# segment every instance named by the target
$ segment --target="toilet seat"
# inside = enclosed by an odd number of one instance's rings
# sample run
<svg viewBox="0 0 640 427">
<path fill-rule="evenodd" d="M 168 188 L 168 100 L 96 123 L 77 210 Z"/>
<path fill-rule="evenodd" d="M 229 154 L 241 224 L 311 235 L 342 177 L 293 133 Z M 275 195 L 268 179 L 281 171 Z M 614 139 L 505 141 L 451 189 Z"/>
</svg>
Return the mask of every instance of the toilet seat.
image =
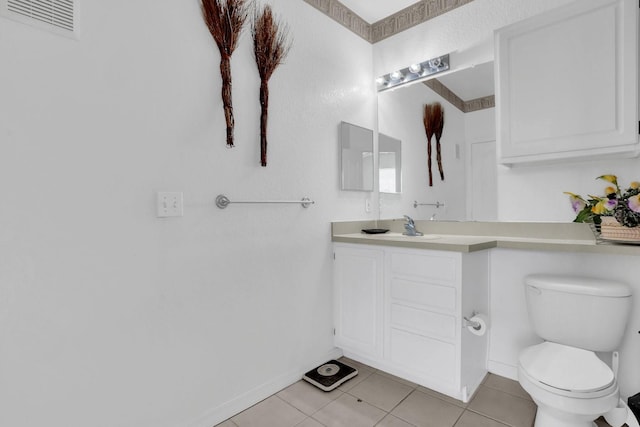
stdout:
<svg viewBox="0 0 640 427">
<path fill-rule="evenodd" d="M 615 386 L 615 377 L 611 369 L 591 351 L 581 349 L 551 342 L 545 342 L 522 350 L 519 360 L 520 367 L 527 376 L 541 387 L 556 394 L 575 397 L 596 397 L 602 394 L 606 394 L 612 386 Z"/>
</svg>

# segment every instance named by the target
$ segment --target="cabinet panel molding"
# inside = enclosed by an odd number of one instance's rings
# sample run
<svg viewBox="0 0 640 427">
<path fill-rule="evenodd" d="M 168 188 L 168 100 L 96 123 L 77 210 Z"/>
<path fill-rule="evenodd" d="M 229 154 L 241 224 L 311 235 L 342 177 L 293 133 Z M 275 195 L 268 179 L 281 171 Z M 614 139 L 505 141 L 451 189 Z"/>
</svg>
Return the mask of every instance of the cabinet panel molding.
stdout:
<svg viewBox="0 0 640 427">
<path fill-rule="evenodd" d="M 391 304 L 390 317 L 390 324 L 397 329 L 401 328 L 408 331 L 420 334 L 424 334 L 451 340 L 456 338 L 456 320 L 455 316 L 417 309 L 399 304 Z"/>
<path fill-rule="evenodd" d="M 636 156 L 640 151 L 638 140 L 638 6 L 635 0 L 581 0 L 497 30 L 495 34 L 496 62 L 496 112 L 498 135 L 498 154 L 501 164 L 513 164 L 578 158 Z"/>
<path fill-rule="evenodd" d="M 419 282 L 400 279 L 393 277 L 390 282 L 390 294 L 393 299 L 432 308 L 449 311 L 454 311 L 456 308 L 457 295 L 456 288 L 449 286 L 438 285 L 425 282 Z"/>
<path fill-rule="evenodd" d="M 391 271 L 395 274 L 406 277 L 413 276 L 432 280 L 437 282 L 454 283 L 457 279 L 457 262 L 454 256 L 435 251 L 431 254 L 422 254 L 408 251 L 404 252 L 399 251 L 391 254 Z"/>
<path fill-rule="evenodd" d="M 390 358 L 394 362 L 398 364 L 405 369 L 410 369 L 437 379 L 447 381 L 451 381 L 456 378 L 457 373 L 456 366 L 456 346 L 451 343 L 412 333 L 402 330 L 392 328 L 390 336 L 391 346 Z"/>
</svg>

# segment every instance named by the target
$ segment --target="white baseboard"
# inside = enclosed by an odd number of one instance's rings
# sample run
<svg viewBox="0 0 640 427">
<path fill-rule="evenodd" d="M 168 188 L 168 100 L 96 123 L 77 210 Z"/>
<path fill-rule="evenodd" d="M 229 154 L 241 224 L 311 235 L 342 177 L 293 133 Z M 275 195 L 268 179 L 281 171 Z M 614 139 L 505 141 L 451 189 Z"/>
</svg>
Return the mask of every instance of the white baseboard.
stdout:
<svg viewBox="0 0 640 427">
<path fill-rule="evenodd" d="M 487 370 L 492 373 L 500 376 L 508 378 L 513 380 L 518 381 L 518 371 L 517 367 L 499 362 L 488 360 L 487 363 Z"/>
<path fill-rule="evenodd" d="M 292 370 L 261 385 L 218 406 L 207 411 L 196 419 L 189 423 L 185 424 L 186 427 L 212 427 L 226 420 L 272 395 L 278 392 L 301 379 L 303 374 L 309 370 L 327 361 L 327 360 L 340 358 L 343 354 L 341 349 L 335 348 L 327 354 L 310 365 L 302 367 Z"/>
</svg>

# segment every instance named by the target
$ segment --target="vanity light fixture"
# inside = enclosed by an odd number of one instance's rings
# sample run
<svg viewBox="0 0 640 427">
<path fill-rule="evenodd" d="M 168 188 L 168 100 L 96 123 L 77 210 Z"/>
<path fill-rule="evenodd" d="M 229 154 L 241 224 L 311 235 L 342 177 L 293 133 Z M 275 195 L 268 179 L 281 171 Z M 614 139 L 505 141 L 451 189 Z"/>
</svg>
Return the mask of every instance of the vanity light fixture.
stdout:
<svg viewBox="0 0 640 427">
<path fill-rule="evenodd" d="M 377 91 L 379 92 L 394 88 L 400 85 L 419 80 L 423 80 L 435 74 L 449 70 L 450 66 L 449 61 L 449 54 L 441 56 L 418 63 L 412 64 L 408 67 L 381 76 L 376 79 Z"/>
</svg>

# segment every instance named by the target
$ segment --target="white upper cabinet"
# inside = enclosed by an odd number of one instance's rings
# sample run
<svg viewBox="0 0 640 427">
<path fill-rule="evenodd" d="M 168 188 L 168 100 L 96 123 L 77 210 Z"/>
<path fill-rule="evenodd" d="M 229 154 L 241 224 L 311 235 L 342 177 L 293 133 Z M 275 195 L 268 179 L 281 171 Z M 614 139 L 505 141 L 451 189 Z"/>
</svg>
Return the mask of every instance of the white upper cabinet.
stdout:
<svg viewBox="0 0 640 427">
<path fill-rule="evenodd" d="M 495 34 L 496 62 L 496 96 L 498 139 L 498 157 L 501 164 L 509 164 L 609 156 L 634 156 L 640 153 L 638 139 L 638 0 L 580 0 L 565 6 L 497 30 Z"/>
</svg>

